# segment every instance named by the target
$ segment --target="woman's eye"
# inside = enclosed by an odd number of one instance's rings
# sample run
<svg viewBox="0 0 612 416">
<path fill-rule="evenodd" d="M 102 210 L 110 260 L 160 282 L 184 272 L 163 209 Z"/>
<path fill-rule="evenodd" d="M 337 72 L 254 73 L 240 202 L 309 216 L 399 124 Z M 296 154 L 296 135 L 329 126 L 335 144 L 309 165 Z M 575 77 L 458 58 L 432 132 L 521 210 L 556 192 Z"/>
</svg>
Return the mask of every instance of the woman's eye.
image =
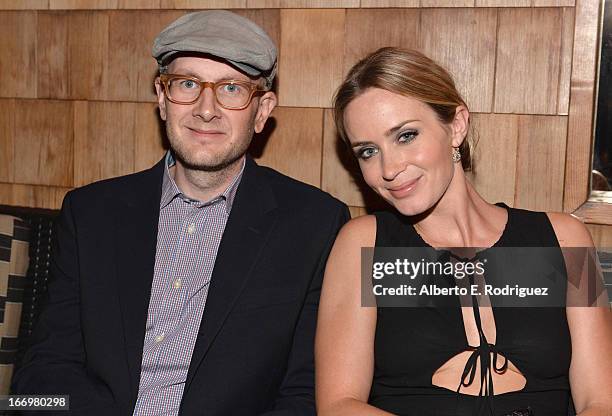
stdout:
<svg viewBox="0 0 612 416">
<path fill-rule="evenodd" d="M 364 160 L 366 160 L 370 158 L 375 155 L 378 151 L 377 149 L 370 147 L 366 147 L 358 150 L 356 154 L 357 158 Z"/>
<path fill-rule="evenodd" d="M 398 142 L 402 143 L 406 143 L 410 142 L 415 139 L 419 132 L 415 131 L 407 131 L 402 133 L 398 136 Z"/>
</svg>

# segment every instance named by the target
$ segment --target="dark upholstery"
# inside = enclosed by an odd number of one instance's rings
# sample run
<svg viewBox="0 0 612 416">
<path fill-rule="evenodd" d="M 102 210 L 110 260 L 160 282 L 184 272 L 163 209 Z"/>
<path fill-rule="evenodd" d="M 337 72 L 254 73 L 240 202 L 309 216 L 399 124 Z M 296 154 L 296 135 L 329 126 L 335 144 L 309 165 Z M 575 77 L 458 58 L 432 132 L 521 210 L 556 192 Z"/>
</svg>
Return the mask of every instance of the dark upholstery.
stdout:
<svg viewBox="0 0 612 416">
<path fill-rule="evenodd" d="M 10 215 L 21 218 L 20 223 L 27 232 L 27 238 L 29 242 L 29 262 L 26 275 L 19 283 L 15 296 L 23 301 L 19 328 L 14 350 L 7 357 L 15 366 L 15 370 L 19 364 L 35 322 L 40 312 L 42 295 L 46 292 L 51 248 L 51 241 L 53 230 L 53 222 L 59 211 L 25 208 L 5 206 L 0 206 L 0 214 Z"/>
<path fill-rule="evenodd" d="M 0 215 L 0 394 L 8 394 L 14 367 L 15 359 L 18 349 L 19 332 L 23 297 L 23 290 L 26 279 L 25 275 L 28 267 L 29 226 L 20 219 L 9 215 Z"/>
</svg>

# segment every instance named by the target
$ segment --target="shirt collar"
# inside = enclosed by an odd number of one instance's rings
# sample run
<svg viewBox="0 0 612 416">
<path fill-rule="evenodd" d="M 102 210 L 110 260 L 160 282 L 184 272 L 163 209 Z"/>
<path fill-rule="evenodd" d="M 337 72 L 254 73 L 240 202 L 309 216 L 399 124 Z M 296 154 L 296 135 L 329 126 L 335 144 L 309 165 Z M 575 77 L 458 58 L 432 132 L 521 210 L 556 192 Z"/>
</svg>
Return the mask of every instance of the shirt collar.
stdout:
<svg viewBox="0 0 612 416">
<path fill-rule="evenodd" d="M 164 170 L 162 186 L 162 193 L 160 203 L 160 210 L 165 207 L 177 197 L 181 198 L 184 202 L 195 205 L 199 208 L 217 203 L 220 201 L 225 201 L 226 212 L 229 214 L 231 210 L 237 191 L 240 182 L 245 168 L 245 159 L 243 159 L 241 170 L 232 181 L 222 194 L 208 201 L 204 202 L 191 199 L 181 192 L 171 175 L 168 169 L 176 164 L 175 160 L 170 150 L 168 150 L 165 157 Z"/>
</svg>

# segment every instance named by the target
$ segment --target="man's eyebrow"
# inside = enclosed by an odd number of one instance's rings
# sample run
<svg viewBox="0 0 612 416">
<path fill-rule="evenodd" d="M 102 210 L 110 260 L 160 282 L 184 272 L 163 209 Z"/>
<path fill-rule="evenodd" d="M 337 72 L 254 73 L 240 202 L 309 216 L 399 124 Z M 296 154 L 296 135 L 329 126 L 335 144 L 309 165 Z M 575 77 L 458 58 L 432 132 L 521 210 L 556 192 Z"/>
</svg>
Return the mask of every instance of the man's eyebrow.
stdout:
<svg viewBox="0 0 612 416">
<path fill-rule="evenodd" d="M 179 75 L 192 77 L 200 79 L 199 78 L 192 70 L 186 69 L 180 69 L 170 72 L 173 74 Z"/>
<path fill-rule="evenodd" d="M 203 79 L 198 76 L 195 71 L 189 69 L 185 69 L 183 70 L 179 70 L 171 73 L 178 75 L 182 75 L 192 77 L 198 79 L 202 81 L 208 81 L 210 80 Z M 235 76 L 227 75 L 228 76 L 223 76 L 218 78 L 215 82 L 228 81 L 230 80 L 246 82 L 254 82 L 252 81 L 253 80 L 240 78 Z"/>
<path fill-rule="evenodd" d="M 385 136 L 389 136 L 393 134 L 400 129 L 405 125 L 412 122 L 419 121 L 418 119 L 410 119 L 403 121 L 392 127 L 385 132 Z"/>
</svg>

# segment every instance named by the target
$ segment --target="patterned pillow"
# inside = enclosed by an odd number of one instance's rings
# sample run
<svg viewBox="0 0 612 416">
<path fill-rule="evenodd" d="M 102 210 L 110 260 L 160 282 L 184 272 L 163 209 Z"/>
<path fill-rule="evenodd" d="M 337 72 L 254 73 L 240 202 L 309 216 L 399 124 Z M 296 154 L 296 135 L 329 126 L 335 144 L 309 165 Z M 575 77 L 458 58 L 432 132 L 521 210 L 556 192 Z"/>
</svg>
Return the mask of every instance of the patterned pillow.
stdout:
<svg viewBox="0 0 612 416">
<path fill-rule="evenodd" d="M 16 355 L 18 348 L 18 337 L 22 308 L 24 283 L 29 261 L 29 225 L 18 218 L 6 215 L 0 215 L 0 395 L 8 394 Z"/>
</svg>

